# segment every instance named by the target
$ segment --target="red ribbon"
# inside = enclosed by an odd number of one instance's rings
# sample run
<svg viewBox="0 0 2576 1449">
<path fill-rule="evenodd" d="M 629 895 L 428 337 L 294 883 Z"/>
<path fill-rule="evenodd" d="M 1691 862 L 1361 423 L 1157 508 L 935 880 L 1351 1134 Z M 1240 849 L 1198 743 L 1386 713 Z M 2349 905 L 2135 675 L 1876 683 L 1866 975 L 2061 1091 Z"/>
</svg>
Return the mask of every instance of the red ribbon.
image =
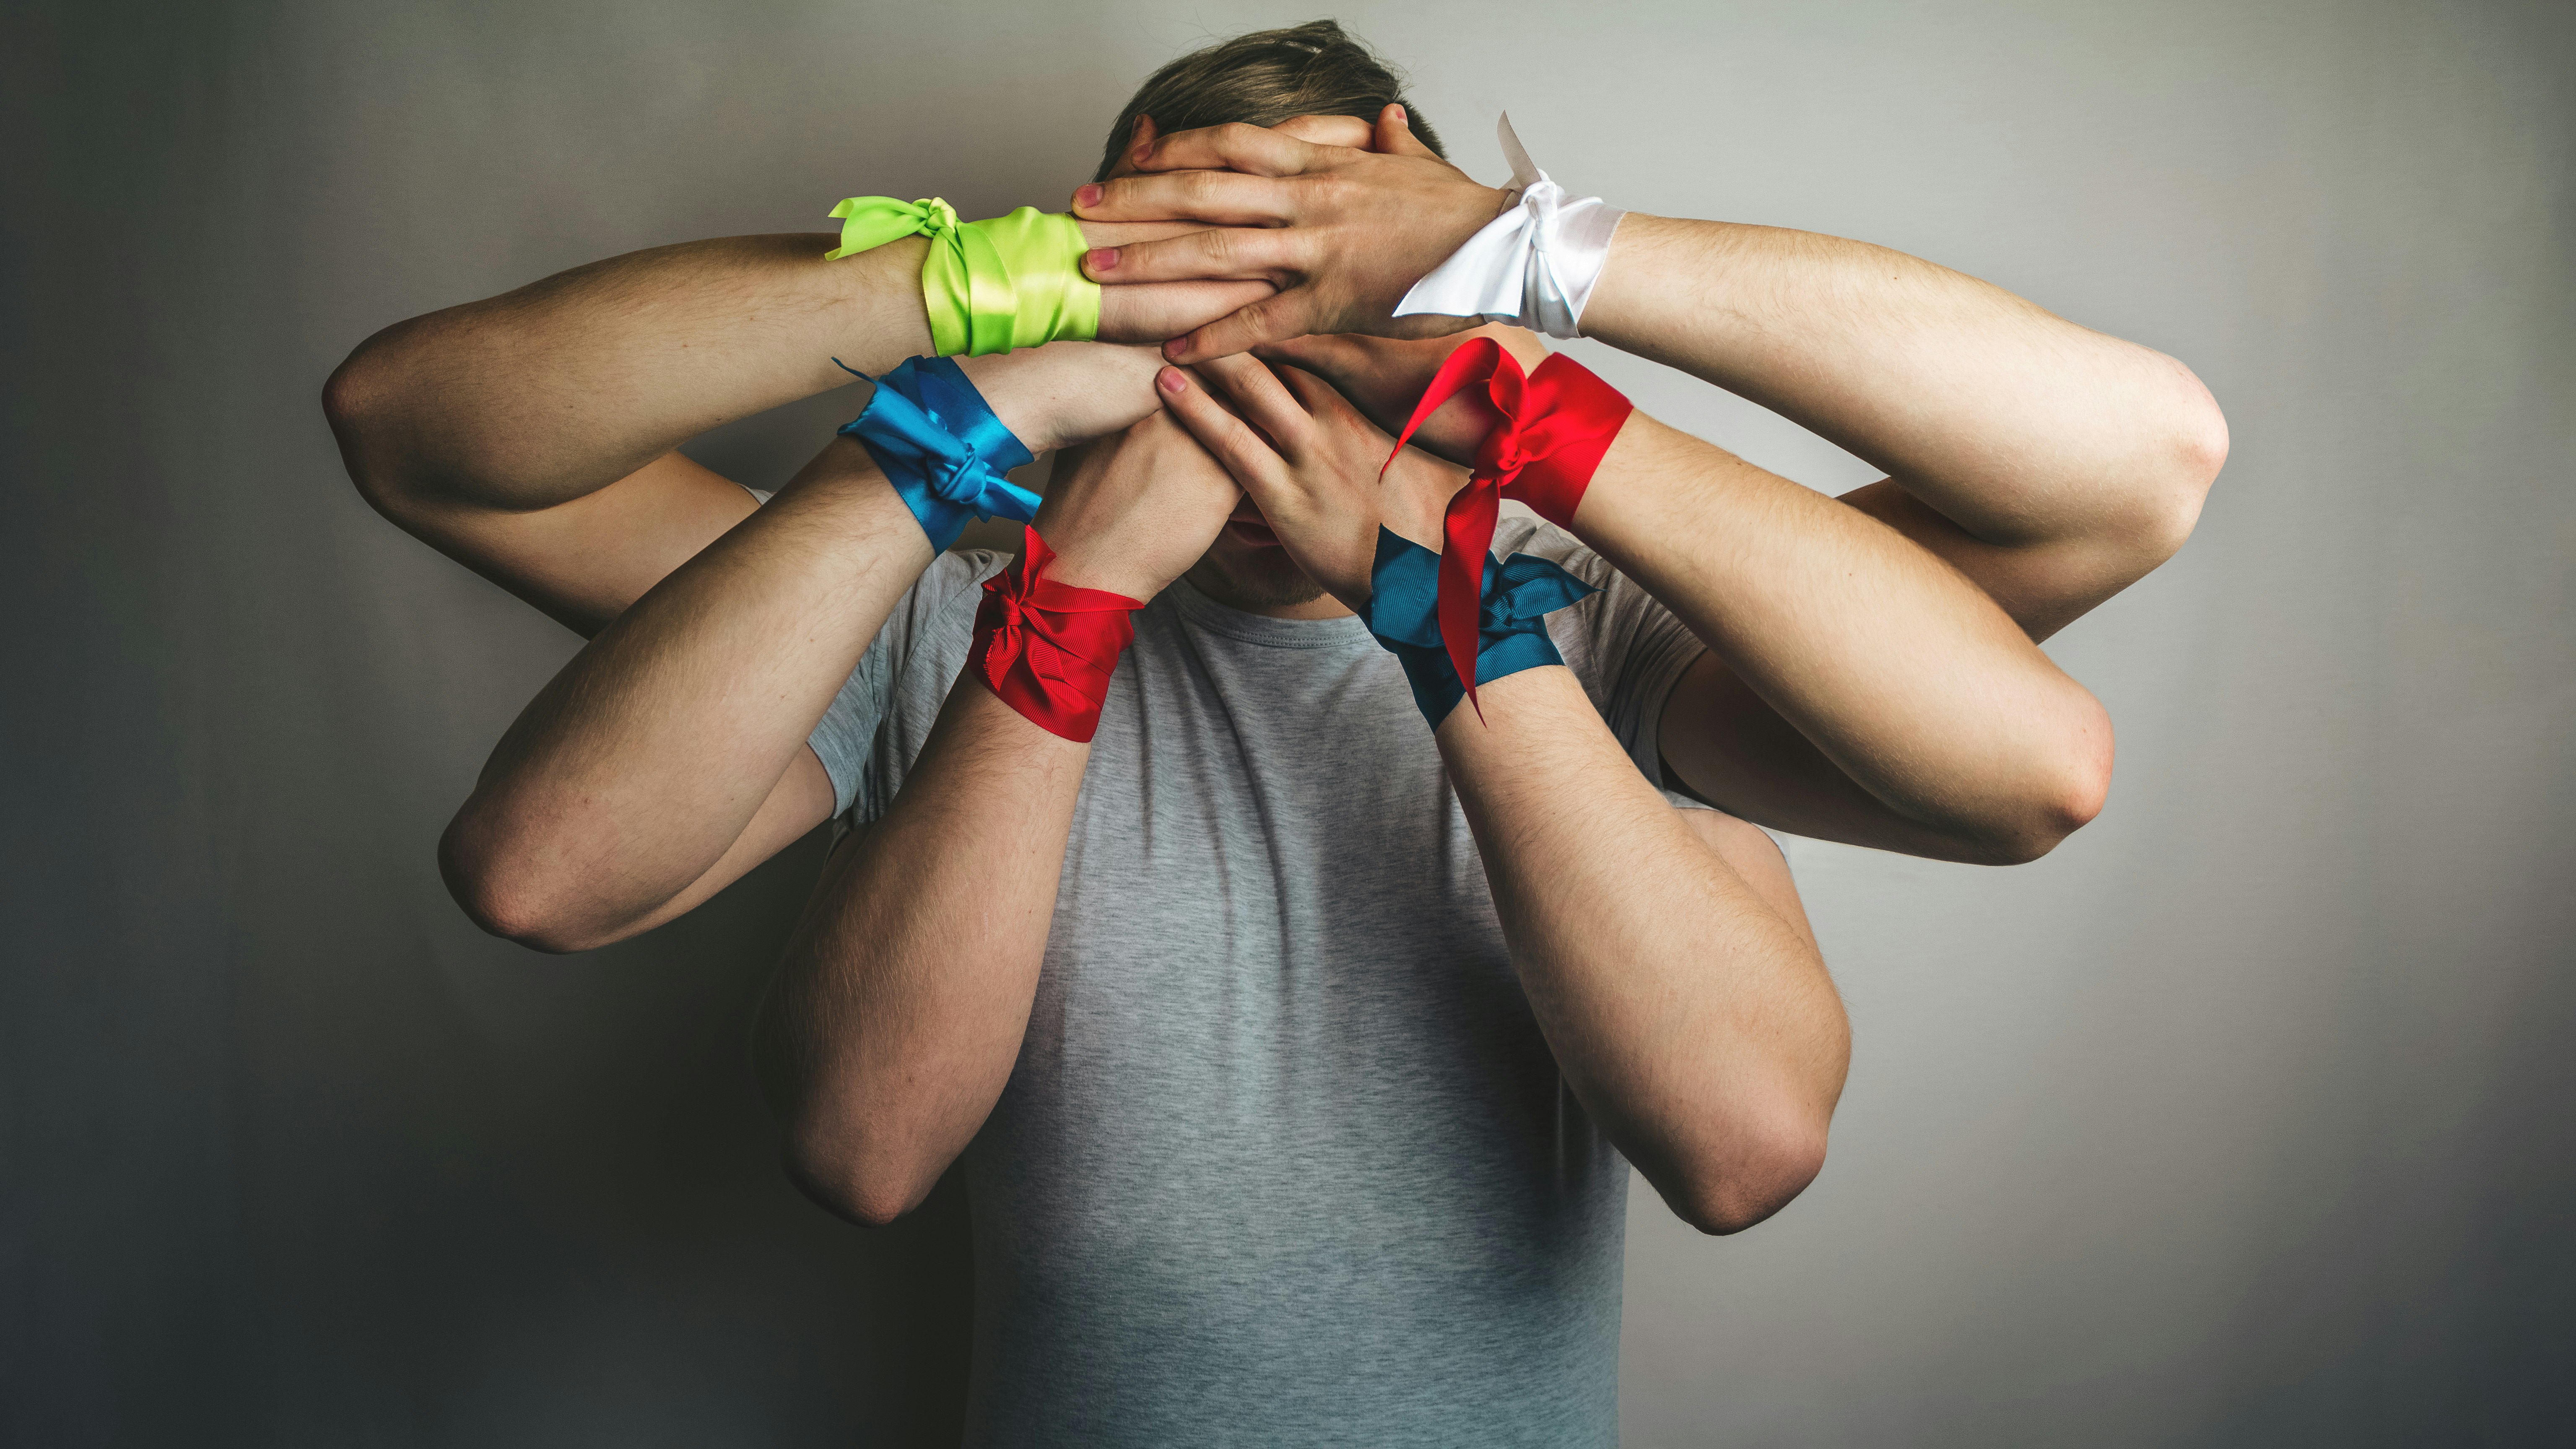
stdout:
<svg viewBox="0 0 2576 1449">
<path fill-rule="evenodd" d="M 1134 636 L 1130 612 L 1142 606 L 1140 601 L 1107 591 L 1068 586 L 1043 576 L 1054 555 L 1033 527 L 1024 526 L 1026 549 L 1019 559 L 983 585 L 985 596 L 977 611 L 972 658 L 980 676 L 999 698 L 1032 722 L 1066 739 L 1088 743 L 1095 735 L 1106 692 L 1121 653 Z"/>
<path fill-rule="evenodd" d="M 1442 643 L 1481 719 L 1475 679 L 1483 575 L 1502 498 L 1524 502 L 1549 522 L 1570 530 L 1574 514 L 1602 457 L 1634 408 L 1628 399 L 1565 354 L 1551 354 L 1526 377 L 1515 357 L 1490 337 L 1477 337 L 1453 351 L 1438 369 L 1396 442 L 1388 467 L 1421 423 L 1442 404 L 1471 385 L 1482 383 L 1501 420 L 1479 446 L 1469 483 L 1450 500 L 1445 515 L 1437 604 Z"/>
</svg>

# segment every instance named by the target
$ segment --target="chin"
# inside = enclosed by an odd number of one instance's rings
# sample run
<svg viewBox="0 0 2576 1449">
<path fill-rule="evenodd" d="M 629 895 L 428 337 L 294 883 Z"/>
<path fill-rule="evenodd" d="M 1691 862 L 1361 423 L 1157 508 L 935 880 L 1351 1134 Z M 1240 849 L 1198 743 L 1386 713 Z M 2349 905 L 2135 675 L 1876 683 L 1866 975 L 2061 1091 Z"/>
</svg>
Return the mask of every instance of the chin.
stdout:
<svg viewBox="0 0 2576 1449">
<path fill-rule="evenodd" d="M 1238 608 L 1258 609 L 1290 607 L 1311 603 L 1325 593 L 1324 587 L 1297 565 L 1283 547 L 1236 549 L 1221 541 L 1209 550 L 1187 576 L 1195 586 L 1219 602 Z"/>
</svg>

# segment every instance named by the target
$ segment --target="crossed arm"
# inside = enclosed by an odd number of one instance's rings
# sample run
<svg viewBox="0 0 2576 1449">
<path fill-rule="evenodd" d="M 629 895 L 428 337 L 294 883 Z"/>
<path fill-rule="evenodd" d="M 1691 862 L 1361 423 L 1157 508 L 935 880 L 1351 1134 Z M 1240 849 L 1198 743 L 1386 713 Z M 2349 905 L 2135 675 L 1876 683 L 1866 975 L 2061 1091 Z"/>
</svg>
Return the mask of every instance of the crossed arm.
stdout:
<svg viewBox="0 0 2576 1449">
<path fill-rule="evenodd" d="M 2059 319 L 1984 282 L 1865 243 L 1769 228 L 1631 214 L 1620 226 L 1583 323 L 1587 336 L 1691 372 L 1803 423 L 1890 473 L 1836 505 L 1717 448 L 1638 415 L 1613 447 L 1574 521 L 1576 532 L 1676 611 L 1711 650 L 1672 694 L 1659 735 L 1671 775 L 1736 814 L 1805 834 L 1944 858 L 2008 863 L 2040 855 L 2098 811 L 2110 774 L 2110 728 L 2098 705 L 2034 645 L 2155 567 L 2186 538 L 2226 452 L 2226 426 L 2205 389 L 2175 360 Z M 1186 279 L 1261 279 L 1277 292 L 1166 347 L 1173 361 L 1198 363 L 1251 347 L 1327 376 L 1384 427 L 1399 423 L 1448 344 L 1387 341 L 1465 322 L 1390 314 L 1406 288 L 1494 214 L 1503 198 L 1422 149 L 1390 106 L 1366 150 L 1312 144 L 1242 126 L 1151 139 L 1130 159 L 1139 172 L 1076 193 L 1077 212 L 1089 218 L 1188 217 L 1212 228 L 1092 253 L 1085 265 L 1110 287 Z M 1484 426 L 1463 399 L 1430 420 L 1425 443 L 1463 461 Z M 1506 344 L 1535 361 L 1535 339 L 1505 330 Z"/>
<path fill-rule="evenodd" d="M 859 445 L 837 437 L 767 506 L 675 451 L 680 442 L 722 422 L 849 383 L 833 356 L 876 374 L 930 348 L 918 277 L 924 241 L 905 240 L 841 261 L 823 262 L 831 236 L 720 238 L 595 262 L 511 293 L 401 323 L 361 345 L 327 384 L 324 403 L 354 481 L 386 517 L 592 640 L 526 709 L 502 739 L 441 843 L 440 866 L 460 904 L 485 928 L 543 950 L 587 950 L 680 915 L 830 815 L 833 791 L 805 740 L 892 606 L 932 557 L 922 532 Z M 1150 353 L 1106 344 L 1063 344 L 965 364 L 1005 423 L 1036 450 L 1121 427 L 1152 408 Z M 1157 338 L 1267 288 L 1158 288 L 1140 302 L 1106 299 L 1103 336 Z"/>
</svg>

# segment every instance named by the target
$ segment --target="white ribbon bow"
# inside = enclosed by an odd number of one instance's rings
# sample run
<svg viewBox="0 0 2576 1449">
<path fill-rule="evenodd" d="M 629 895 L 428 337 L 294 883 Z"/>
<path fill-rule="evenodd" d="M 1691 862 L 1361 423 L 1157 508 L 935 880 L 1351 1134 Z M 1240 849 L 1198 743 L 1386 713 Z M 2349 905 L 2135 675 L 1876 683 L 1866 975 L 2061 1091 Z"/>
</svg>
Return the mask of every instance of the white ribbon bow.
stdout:
<svg viewBox="0 0 2576 1449">
<path fill-rule="evenodd" d="M 1513 169 L 1514 203 L 1471 237 L 1405 294 L 1392 315 L 1434 314 L 1513 323 L 1560 339 L 1579 336 L 1579 320 L 1602 270 L 1613 235 L 1625 212 L 1596 197 L 1567 201 L 1565 190 L 1534 165 L 1513 131 L 1506 112 L 1498 124 L 1498 140 Z"/>
</svg>

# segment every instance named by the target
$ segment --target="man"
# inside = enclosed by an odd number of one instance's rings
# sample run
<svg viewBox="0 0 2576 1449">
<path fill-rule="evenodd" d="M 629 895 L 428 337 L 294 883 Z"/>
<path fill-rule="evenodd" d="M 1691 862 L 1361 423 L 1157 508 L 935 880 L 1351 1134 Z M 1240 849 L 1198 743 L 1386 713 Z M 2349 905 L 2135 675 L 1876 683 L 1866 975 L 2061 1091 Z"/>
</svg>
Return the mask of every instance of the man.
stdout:
<svg viewBox="0 0 2576 1449">
<path fill-rule="evenodd" d="M 1956 859 L 2027 860 L 2092 816 L 2108 776 L 2108 725 L 2033 642 L 2145 573 L 2181 542 L 2224 447 L 2214 407 L 2181 367 L 1923 263 L 1824 237 L 1632 216 L 1617 231 L 1584 330 L 1752 397 L 1889 466 L 1892 477 L 1836 504 L 1639 416 L 1627 420 L 1565 531 L 1507 520 L 1495 548 L 1549 558 L 1602 590 L 1550 622 L 1566 662 L 1492 680 L 1473 707 L 1427 722 L 1360 620 L 1378 530 L 1429 543 L 1462 472 L 1419 449 L 1377 468 L 1449 342 L 1369 339 L 1461 325 L 1395 318 L 1396 298 L 1502 207 L 1414 137 L 1391 78 L 1329 23 L 1244 38 L 1166 67 L 1121 120 L 1099 187 L 1079 192 L 1107 338 L 1172 343 L 1177 369 L 1140 350 L 1064 343 L 969 364 L 992 409 L 1031 448 L 1106 436 L 1062 461 L 1036 524 L 1061 582 L 1146 599 L 1088 744 L 1041 729 L 963 673 L 977 588 L 1004 560 L 932 550 L 861 448 L 840 438 L 765 508 L 671 451 L 707 425 L 829 386 L 833 353 L 878 373 L 928 342 L 905 244 L 822 264 L 820 238 L 737 239 L 624 257 L 392 330 L 354 354 L 328 395 L 354 477 L 388 515 L 595 638 L 506 735 L 440 853 L 460 900 L 488 927 L 550 949 L 582 949 L 669 920 L 827 816 L 850 819 L 762 1015 L 759 1055 L 799 1183 L 836 1212 L 875 1223 L 905 1212 L 962 1155 L 977 1227 L 976 1443 L 1611 1443 L 1624 1155 L 1696 1226 L 1732 1232 L 1776 1211 L 1817 1172 L 1846 1054 L 1843 1020 L 1778 855 L 1754 828 L 1657 785 L 1790 830 Z M 1464 459 L 1490 421 L 1453 406 L 1425 426 L 1431 449 Z"/>
</svg>

